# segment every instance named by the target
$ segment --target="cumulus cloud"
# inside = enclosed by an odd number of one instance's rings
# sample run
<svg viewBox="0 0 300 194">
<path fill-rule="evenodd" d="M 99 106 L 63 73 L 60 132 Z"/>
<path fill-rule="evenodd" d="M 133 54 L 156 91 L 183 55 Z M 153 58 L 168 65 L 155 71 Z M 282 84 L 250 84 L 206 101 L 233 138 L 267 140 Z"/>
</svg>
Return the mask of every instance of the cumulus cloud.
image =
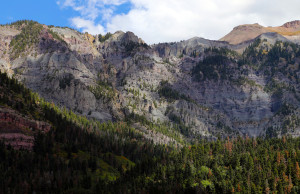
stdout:
<svg viewBox="0 0 300 194">
<path fill-rule="evenodd" d="M 94 22 L 90 20 L 86 20 L 79 17 L 74 17 L 76 18 L 71 18 L 71 22 L 76 28 L 81 29 L 82 29 L 83 32 L 89 32 L 91 34 L 105 34 L 105 31 L 103 26 L 99 24 L 95 24 Z"/>
<path fill-rule="evenodd" d="M 71 19 L 73 25 L 78 28 L 91 33 L 95 33 L 114 32 L 118 30 L 131 31 L 138 35 L 148 43 L 154 43 L 172 41 L 177 41 L 190 38 L 194 36 L 199 36 L 211 39 L 219 39 L 230 31 L 234 27 L 241 24 L 250 23 L 259 23 L 266 26 L 277 26 L 291 20 L 300 19 L 300 13 L 298 9 L 300 6 L 300 0 L 272 0 L 198 0 L 100 0 L 60 0 L 60 6 L 71 7 L 79 13 L 79 16 Z M 115 8 L 129 1 L 132 5 L 131 10 L 127 13 L 114 13 Z M 96 23 L 97 19 L 101 22 Z"/>
</svg>

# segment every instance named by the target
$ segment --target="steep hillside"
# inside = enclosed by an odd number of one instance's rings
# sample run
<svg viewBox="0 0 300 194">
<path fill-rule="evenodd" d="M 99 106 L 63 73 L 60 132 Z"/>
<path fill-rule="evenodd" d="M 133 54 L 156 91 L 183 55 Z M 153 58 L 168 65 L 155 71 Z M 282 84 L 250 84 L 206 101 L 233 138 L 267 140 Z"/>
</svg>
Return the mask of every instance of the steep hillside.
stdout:
<svg viewBox="0 0 300 194">
<path fill-rule="evenodd" d="M 38 94 L 32 92 L 14 79 L 9 78 L 6 73 L 0 73 L 0 154 L 1 158 L 0 165 L 1 172 L 0 179 L 0 193 L 30 193 L 34 192 L 43 193 L 53 193 L 70 192 L 89 193 L 93 190 L 98 189 L 117 180 L 125 173 L 133 169 L 135 165 L 140 165 L 147 161 L 155 155 L 163 152 L 163 147 L 155 147 L 153 143 L 143 137 L 139 132 L 122 122 L 101 124 L 96 121 L 89 121 L 85 117 L 81 117 L 66 109 L 62 109 L 46 101 L 38 96 Z M 103 188 L 104 193 L 107 189 Z"/>
<path fill-rule="evenodd" d="M 9 25 L 0 26 L 0 148 L 0 193 L 235 193 L 299 193 L 300 173 L 299 163 L 300 159 L 299 143 L 300 127 L 300 68 L 300 45 L 275 32 L 268 32 L 235 46 L 223 41 L 214 41 L 196 37 L 185 41 L 153 45 L 149 46 L 131 32 L 118 32 L 111 34 L 93 36 L 70 29 L 44 25 L 31 21 L 19 21 Z M 286 27 L 294 28 L 293 22 Z"/>
<path fill-rule="evenodd" d="M 93 36 L 70 29 L 43 25 L 30 21 L 20 21 L 9 25 L 1 26 L 0 40 L 6 43 L 0 54 L 2 69 L 12 75 L 31 89 L 37 92 L 44 98 L 60 106 L 65 106 L 80 115 L 103 122 L 108 121 L 118 121 L 131 119 L 131 126 L 140 131 L 146 139 L 152 139 L 155 143 L 182 144 L 202 138 L 215 139 L 219 136 L 223 137 L 240 135 L 259 136 L 280 136 L 288 134 L 299 136 L 298 113 L 299 89 L 298 85 L 299 57 L 299 46 L 276 32 L 269 32 L 237 45 L 232 45 L 223 41 L 213 41 L 197 37 L 184 41 L 172 43 L 165 43 L 149 46 L 131 32 L 118 32 L 111 34 Z M 297 29 L 296 22 L 284 25 L 289 29 Z M 280 110 L 291 106 L 290 110 L 281 115 Z M 284 95 L 276 95 L 279 91 Z"/>
<path fill-rule="evenodd" d="M 282 139 L 238 138 L 214 141 L 200 140 L 193 145 L 184 146 L 180 149 L 170 146 L 159 146 L 149 142 L 138 131 L 131 128 L 125 123 L 111 123 L 101 124 L 95 121 L 90 121 L 71 112 L 66 109 L 61 109 L 39 97 L 14 79 L 7 78 L 7 74 L 0 73 L 0 110 L 1 114 L 0 143 L 0 193 L 230 193 L 234 192 L 257 193 L 267 192 L 290 193 L 299 193 L 300 170 L 299 165 L 300 160 L 299 139 L 283 137 Z M 11 132 L 16 133 L 22 138 L 11 141 Z M 26 141 L 31 136 L 33 147 L 27 146 Z M 173 99 L 182 98 L 189 100 L 183 95 L 172 95 Z M 164 95 L 168 93 L 170 89 L 163 89 L 158 92 Z M 127 123 L 132 122 L 128 117 Z"/>
</svg>

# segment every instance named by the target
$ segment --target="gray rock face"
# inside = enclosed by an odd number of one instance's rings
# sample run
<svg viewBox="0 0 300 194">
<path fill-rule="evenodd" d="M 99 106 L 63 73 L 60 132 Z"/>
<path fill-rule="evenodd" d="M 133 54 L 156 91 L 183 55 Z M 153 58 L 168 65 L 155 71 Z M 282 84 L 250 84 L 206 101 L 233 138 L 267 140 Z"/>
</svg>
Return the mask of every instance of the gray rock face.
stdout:
<svg viewBox="0 0 300 194">
<path fill-rule="evenodd" d="M 10 42 L 21 31 L 11 26 L 0 27 L 0 69 L 14 75 L 27 86 L 48 100 L 71 109 L 80 114 L 103 121 L 122 119 L 131 112 L 141 115 L 154 122 L 174 122 L 187 137 L 204 136 L 214 138 L 218 135 L 244 135 L 255 136 L 266 135 L 268 129 L 277 130 L 277 136 L 281 135 L 280 128 L 285 120 L 293 116 L 284 117 L 277 114 L 284 103 L 296 104 L 296 110 L 298 110 L 299 103 L 297 95 L 299 87 L 295 85 L 295 96 L 288 92 L 283 94 L 279 97 L 266 89 L 270 81 L 270 77 L 265 76 L 263 72 L 250 66 L 239 66 L 235 56 L 231 56 L 231 62 L 222 65 L 226 68 L 225 79 L 220 69 L 212 69 L 207 72 L 199 71 L 200 81 L 195 79 L 193 69 L 208 56 L 213 54 L 206 50 L 211 47 L 232 49 L 240 53 L 256 40 L 252 40 L 235 45 L 220 41 L 212 41 L 197 37 L 176 43 L 166 43 L 149 46 L 131 32 L 117 32 L 103 42 L 99 42 L 99 37 L 81 33 L 67 28 L 51 28 L 44 26 L 39 38 L 39 42 L 32 47 L 29 54 L 15 59 L 10 58 L 11 49 Z M 162 81 L 168 81 L 171 89 L 180 95 L 170 100 L 160 94 Z M 265 45 L 274 45 L 276 41 L 289 41 L 282 36 L 275 33 L 268 33 L 260 36 L 260 39 L 266 39 Z M 153 133 L 145 132 L 146 128 L 136 124 L 143 134 L 149 138 L 153 136 Z M 300 132 L 299 127 L 295 125 L 289 133 L 297 137 Z M 157 132 L 162 138 L 172 143 L 173 139 Z M 217 79 L 210 79 L 204 78 L 212 72 Z M 290 79 L 277 73 L 275 79 Z M 295 63 L 299 65 L 300 60 L 296 59 Z M 283 61 L 277 65 L 286 63 Z M 297 116 L 295 110 L 293 114 Z M 185 128 L 189 132 L 184 132 Z"/>
</svg>

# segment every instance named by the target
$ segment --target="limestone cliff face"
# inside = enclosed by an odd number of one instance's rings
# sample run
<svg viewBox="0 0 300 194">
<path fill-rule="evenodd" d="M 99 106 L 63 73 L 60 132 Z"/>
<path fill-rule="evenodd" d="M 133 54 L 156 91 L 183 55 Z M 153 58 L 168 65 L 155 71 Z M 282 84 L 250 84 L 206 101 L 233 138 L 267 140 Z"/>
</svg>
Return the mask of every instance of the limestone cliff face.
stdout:
<svg viewBox="0 0 300 194">
<path fill-rule="evenodd" d="M 18 40 L 18 34 L 23 33 L 22 27 L 11 26 L 0 26 L 0 67 L 2 71 L 6 71 L 15 76 L 27 86 L 38 93 L 47 100 L 71 109 L 80 114 L 103 121 L 122 119 L 132 112 L 141 115 L 154 122 L 170 122 L 180 126 L 182 131 L 188 130 L 185 135 L 190 138 L 197 135 L 215 138 L 218 135 L 226 135 L 246 134 L 250 136 L 257 136 L 269 134 L 280 136 L 287 133 L 295 136 L 299 134 L 299 126 L 292 118 L 298 118 L 298 84 L 296 75 L 300 75 L 299 70 L 300 59 L 297 54 L 293 54 L 293 61 L 287 61 L 282 57 L 275 64 L 278 68 L 261 66 L 266 60 L 267 54 L 277 41 L 290 42 L 287 38 L 275 32 L 264 33 L 258 38 L 265 41 L 260 43 L 253 51 L 265 54 L 254 62 L 241 64 L 242 55 L 231 50 L 241 53 L 250 45 L 254 45 L 258 39 L 253 39 L 233 45 L 223 41 L 213 41 L 196 37 L 188 40 L 175 43 L 166 43 L 149 46 L 131 32 L 123 32 L 119 31 L 103 39 L 100 35 L 94 36 L 67 28 L 43 26 L 39 32 L 36 43 L 32 45 L 15 57 L 17 52 L 10 42 Z M 218 65 L 204 63 L 217 55 L 226 55 L 226 60 Z M 287 104 L 294 104 L 293 110 L 286 115 L 281 115 L 280 110 Z M 276 93 L 274 83 L 280 84 L 282 91 L 281 95 Z M 277 70 L 281 68 L 288 69 L 292 73 L 282 74 Z M 287 128 L 285 133 L 280 133 L 283 126 Z M 286 27 L 293 28 L 296 24 L 287 24 Z M 293 125 L 284 122 L 295 122 Z M 170 92 L 170 96 L 162 91 Z M 137 128 L 143 130 L 137 123 Z M 163 85 L 166 81 L 169 85 Z"/>
</svg>

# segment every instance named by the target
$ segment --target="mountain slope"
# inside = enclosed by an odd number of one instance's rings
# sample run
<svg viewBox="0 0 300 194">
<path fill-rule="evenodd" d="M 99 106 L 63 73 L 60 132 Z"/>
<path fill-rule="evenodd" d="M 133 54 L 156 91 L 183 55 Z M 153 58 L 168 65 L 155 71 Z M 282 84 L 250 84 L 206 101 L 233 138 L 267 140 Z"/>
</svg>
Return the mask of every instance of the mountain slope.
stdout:
<svg viewBox="0 0 300 194">
<path fill-rule="evenodd" d="M 8 73 L 0 73 L 0 193 L 231 193 L 235 192 L 248 193 L 276 192 L 281 193 L 299 193 L 300 173 L 299 163 L 300 159 L 299 143 L 300 127 L 300 68 L 300 46 L 276 32 L 269 32 L 237 45 L 232 45 L 223 41 L 214 41 L 198 38 L 172 43 L 165 43 L 149 46 L 131 32 L 118 32 L 111 34 L 92 36 L 87 33 L 83 34 L 71 29 L 42 25 L 32 21 L 21 21 L 0 27 L 0 69 Z"/>
<path fill-rule="evenodd" d="M 154 145 L 141 136 L 138 131 L 128 127 L 127 123 L 111 123 L 101 124 L 76 115 L 70 111 L 56 107 L 53 103 L 46 102 L 14 79 L 9 78 L 6 74 L 0 72 L 0 104 L 0 112 L 4 111 L 21 119 L 35 119 L 47 125 L 51 125 L 51 129 L 42 132 L 37 129 L 32 130 L 34 136 L 33 149 L 28 152 L 26 145 L 19 149 L 6 137 L 0 141 L 0 193 L 7 193 L 200 193 L 230 193 L 234 191 L 260 193 L 261 191 L 299 193 L 300 156 L 299 143 L 299 138 L 264 139 L 258 138 L 237 138 L 213 141 L 200 140 L 194 145 L 183 146 L 181 150 L 170 146 Z M 1 135 L 15 129 L 22 130 L 25 125 L 15 125 L 14 127 L 8 126 L 5 132 L 0 128 Z M 2 127 L 3 116 L 0 125 Z M 11 125 L 17 124 L 11 121 Z M 165 93 L 163 89 L 160 93 Z"/>
<path fill-rule="evenodd" d="M 1 59 L 0 63 L 3 70 L 14 76 L 32 90 L 37 92 L 44 98 L 60 106 L 65 106 L 78 114 L 103 122 L 133 119 L 131 125 L 147 138 L 152 140 L 156 143 L 181 144 L 202 138 L 215 139 L 219 136 L 234 136 L 238 135 L 261 136 L 281 136 L 287 134 L 298 136 L 299 132 L 298 117 L 298 109 L 299 89 L 298 82 L 299 46 L 278 33 L 272 32 L 265 33 L 254 39 L 235 45 L 222 41 L 214 41 L 196 37 L 185 41 L 170 43 L 165 43 L 149 46 L 131 32 L 123 32 L 119 31 L 113 34 L 92 36 L 86 33 L 80 33 L 71 29 L 43 25 L 30 21 L 21 21 L 10 25 L 1 26 L 0 40 L 6 45 L 1 51 Z M 285 107 L 293 106 L 292 110 L 283 115 L 277 112 Z M 292 23 L 286 27 L 298 26 Z M 278 96 L 276 92 L 284 94 Z"/>
<path fill-rule="evenodd" d="M 81 117 L 66 109 L 61 109 L 53 104 L 46 101 L 19 83 L 14 79 L 9 78 L 6 73 L 0 73 L 0 89 L 1 93 L 0 100 L 0 153 L 1 157 L 0 166 L 1 171 L 0 180 L 0 193 L 7 193 L 12 192 L 19 193 L 34 192 L 53 193 L 68 192 L 73 193 L 74 191 L 87 193 L 113 182 L 120 178 L 126 171 L 130 171 L 137 164 L 143 163 L 154 155 L 162 152 L 162 147 L 156 147 L 148 140 L 142 137 L 141 133 L 131 128 L 125 123 L 109 123 L 101 124 L 95 121 L 89 121 L 85 117 Z M 17 176 L 18 178 L 11 178 Z"/>
</svg>

